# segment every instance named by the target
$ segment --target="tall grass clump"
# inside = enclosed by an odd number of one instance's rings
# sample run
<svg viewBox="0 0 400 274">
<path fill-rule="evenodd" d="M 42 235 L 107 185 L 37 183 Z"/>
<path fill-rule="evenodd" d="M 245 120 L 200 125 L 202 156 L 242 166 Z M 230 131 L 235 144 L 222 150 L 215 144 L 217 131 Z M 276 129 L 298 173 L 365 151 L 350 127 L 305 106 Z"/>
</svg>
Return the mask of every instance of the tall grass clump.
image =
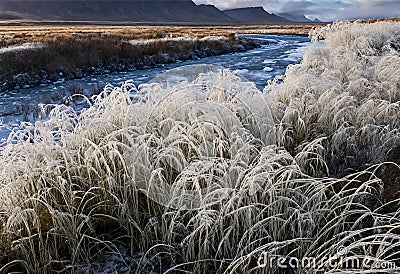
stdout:
<svg viewBox="0 0 400 274">
<path fill-rule="evenodd" d="M 89 107 L 79 111 L 66 106 L 47 106 L 42 110 L 49 113 L 48 119 L 34 124 L 26 123 L 10 135 L 0 152 L 1 246 L 1 271 L 64 272 L 97 272 L 111 266 L 106 261 L 121 263 L 117 272 L 148 273 L 319 273 L 395 273 L 400 271 L 399 148 L 398 106 L 400 87 L 399 49 L 400 23 L 378 23 L 367 25 L 356 23 L 336 23 L 310 33 L 314 39 L 323 38 L 325 44 L 317 44 L 307 51 L 301 64 L 288 68 L 283 83 L 271 82 L 264 92 L 228 71 L 208 72 L 203 69 L 198 77 L 193 77 L 194 71 L 183 70 L 181 76 L 189 79 L 186 83 L 176 84 L 171 73 L 166 81 L 161 77 L 153 82 L 136 88 L 130 81 L 118 88 L 108 87 L 88 101 Z"/>
<path fill-rule="evenodd" d="M 303 149 L 304 145 L 323 137 L 323 148 L 327 152 L 324 158 L 331 175 L 339 175 L 351 170 L 360 171 L 373 164 L 398 160 L 399 132 L 400 70 L 400 36 L 399 23 L 351 24 L 341 22 L 311 31 L 312 40 L 324 39 L 324 44 L 311 47 L 305 55 L 301 64 L 292 66 L 287 70 L 285 80 L 282 85 L 269 86 L 275 91 L 276 99 L 279 139 L 279 143 L 289 150 L 293 155 Z"/>
</svg>

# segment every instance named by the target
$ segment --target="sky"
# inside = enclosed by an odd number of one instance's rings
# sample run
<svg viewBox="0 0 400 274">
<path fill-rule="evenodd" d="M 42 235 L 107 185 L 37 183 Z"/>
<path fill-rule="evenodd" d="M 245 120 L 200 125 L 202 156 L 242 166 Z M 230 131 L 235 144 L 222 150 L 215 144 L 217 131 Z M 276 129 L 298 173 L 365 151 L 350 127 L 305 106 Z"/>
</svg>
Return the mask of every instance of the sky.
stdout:
<svg viewBox="0 0 400 274">
<path fill-rule="evenodd" d="M 244 7 L 248 7 L 263 6 L 266 11 L 274 13 L 287 12 L 298 15 L 304 14 L 307 17 L 311 19 L 317 18 L 326 21 L 332 21 L 350 19 L 368 19 L 375 18 L 400 17 L 400 0 L 193 0 L 197 4 L 212 4 L 216 6 L 220 9 L 224 9 Z"/>
</svg>

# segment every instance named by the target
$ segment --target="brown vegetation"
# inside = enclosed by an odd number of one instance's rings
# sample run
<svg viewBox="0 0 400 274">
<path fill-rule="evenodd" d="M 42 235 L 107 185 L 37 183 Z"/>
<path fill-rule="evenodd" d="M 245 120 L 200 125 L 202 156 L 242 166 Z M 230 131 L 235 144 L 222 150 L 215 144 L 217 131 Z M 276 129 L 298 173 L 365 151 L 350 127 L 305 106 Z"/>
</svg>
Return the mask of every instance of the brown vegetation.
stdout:
<svg viewBox="0 0 400 274">
<path fill-rule="evenodd" d="M 99 25 L 99 23 L 89 22 L 49 22 L 7 21 L 2 21 L 0 24 L 0 36 L 5 36 L 19 38 L 25 37 L 24 41 L 31 40 L 36 38 L 49 37 L 70 34 L 111 34 L 124 36 L 133 39 L 141 39 L 163 37 L 169 35 L 191 35 L 196 36 L 219 35 L 226 35 L 240 33 L 251 33 L 298 34 L 307 35 L 310 29 L 319 24 L 304 24 L 282 25 L 262 25 L 240 26 L 172 26 L 150 25 L 142 26 L 120 25 Z"/>
<path fill-rule="evenodd" d="M 114 71 L 124 71 L 132 69 L 141 69 L 145 67 L 174 62 L 179 59 L 184 60 L 246 50 L 257 46 L 249 40 L 236 37 L 233 30 L 206 28 L 201 29 L 193 28 L 167 27 L 135 27 L 109 26 L 105 27 L 93 26 L 49 26 L 19 27 L 0 27 L 0 48 L 26 44 L 41 44 L 40 48 L 29 48 L 22 50 L 9 51 L 0 53 L 0 72 L 2 84 L 0 89 L 4 91 L 19 87 L 37 85 L 41 83 L 54 81 L 60 78 L 74 79 L 86 75 Z M 209 35 L 222 35 L 228 37 L 225 39 L 200 39 Z M 136 42 L 149 39 L 153 39 L 144 43 Z M 185 37 L 182 39 L 169 39 L 169 38 Z"/>
<path fill-rule="evenodd" d="M 362 23 L 368 23 L 385 22 L 400 22 L 400 18 L 380 18 L 378 19 L 361 20 L 357 20 L 357 22 Z"/>
</svg>

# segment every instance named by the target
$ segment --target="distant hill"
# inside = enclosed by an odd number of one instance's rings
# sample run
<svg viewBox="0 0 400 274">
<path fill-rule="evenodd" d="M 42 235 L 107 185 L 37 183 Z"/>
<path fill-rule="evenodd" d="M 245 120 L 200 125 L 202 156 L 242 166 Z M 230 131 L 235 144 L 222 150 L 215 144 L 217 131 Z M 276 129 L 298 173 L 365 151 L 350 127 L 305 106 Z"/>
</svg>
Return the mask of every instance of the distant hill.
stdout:
<svg viewBox="0 0 400 274">
<path fill-rule="evenodd" d="M 6 12 L 4 12 L 0 10 L 0 20 L 9 20 L 22 19 L 22 16 L 16 13 L 10 12 L 4 11 Z"/>
<path fill-rule="evenodd" d="M 278 15 L 290 21 L 302 23 L 310 23 L 315 22 L 307 18 L 303 15 L 299 15 L 290 13 L 278 13 Z"/>
<path fill-rule="evenodd" d="M 233 24 L 237 22 L 213 6 L 207 5 L 197 5 L 190 0 L 73 0 L 6 0 L 0 0 L 0 13 L 7 15 L 12 15 L 26 19 L 58 20 L 109 21 L 125 21 L 149 23 L 178 23 L 219 24 Z"/>
<path fill-rule="evenodd" d="M 215 17 L 216 18 L 219 20 L 222 20 L 228 22 L 239 23 L 238 20 L 235 19 L 230 17 L 222 11 L 212 5 L 208 5 L 202 4 L 197 6 L 197 10 L 201 11 L 201 13 L 209 17 L 204 19 L 208 21 L 213 21 Z"/>
<path fill-rule="evenodd" d="M 293 23 L 286 19 L 277 15 L 269 13 L 262 8 L 264 7 L 251 7 L 247 8 L 241 8 L 225 10 L 223 12 L 230 17 L 240 21 L 246 24 L 288 24 Z"/>
</svg>

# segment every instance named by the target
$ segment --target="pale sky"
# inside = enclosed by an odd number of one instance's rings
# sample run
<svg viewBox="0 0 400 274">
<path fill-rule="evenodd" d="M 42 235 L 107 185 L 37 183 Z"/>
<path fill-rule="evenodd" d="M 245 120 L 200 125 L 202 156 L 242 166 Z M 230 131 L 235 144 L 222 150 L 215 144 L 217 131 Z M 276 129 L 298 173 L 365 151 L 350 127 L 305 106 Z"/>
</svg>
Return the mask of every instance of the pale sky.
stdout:
<svg viewBox="0 0 400 274">
<path fill-rule="evenodd" d="M 265 10 L 272 13 L 287 12 L 298 14 L 303 14 L 312 19 L 316 17 L 322 20 L 329 21 L 348 19 L 366 19 L 375 18 L 400 17 L 400 0 L 193 0 L 197 4 L 212 4 L 216 6 L 220 9 L 225 9 L 243 7 L 248 7 L 263 6 Z"/>
</svg>

